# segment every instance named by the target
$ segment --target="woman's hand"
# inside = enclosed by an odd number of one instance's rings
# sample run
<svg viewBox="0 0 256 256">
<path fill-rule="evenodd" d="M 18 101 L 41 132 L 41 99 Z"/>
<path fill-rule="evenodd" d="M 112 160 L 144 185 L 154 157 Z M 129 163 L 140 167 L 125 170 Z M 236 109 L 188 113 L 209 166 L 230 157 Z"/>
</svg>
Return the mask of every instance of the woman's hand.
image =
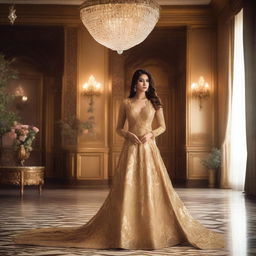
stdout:
<svg viewBox="0 0 256 256">
<path fill-rule="evenodd" d="M 142 143 L 140 139 L 133 133 L 128 131 L 127 134 L 128 139 L 134 144 L 141 144 Z"/>
<path fill-rule="evenodd" d="M 152 132 L 148 132 L 150 133 L 147 133 L 140 138 L 141 142 L 144 143 L 150 140 L 153 136 Z"/>
</svg>

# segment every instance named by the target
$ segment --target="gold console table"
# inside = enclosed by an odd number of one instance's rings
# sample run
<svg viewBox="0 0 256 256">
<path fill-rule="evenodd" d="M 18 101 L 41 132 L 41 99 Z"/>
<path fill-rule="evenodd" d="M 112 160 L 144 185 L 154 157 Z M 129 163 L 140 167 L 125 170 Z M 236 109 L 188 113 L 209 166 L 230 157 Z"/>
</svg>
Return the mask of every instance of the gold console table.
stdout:
<svg viewBox="0 0 256 256">
<path fill-rule="evenodd" d="M 40 166 L 0 166 L 0 184 L 8 184 L 19 185 L 20 187 L 20 195 L 23 196 L 24 188 L 25 185 L 38 185 L 39 191 L 40 196 L 42 191 L 42 186 L 44 183 L 44 168 L 46 167 Z"/>
</svg>

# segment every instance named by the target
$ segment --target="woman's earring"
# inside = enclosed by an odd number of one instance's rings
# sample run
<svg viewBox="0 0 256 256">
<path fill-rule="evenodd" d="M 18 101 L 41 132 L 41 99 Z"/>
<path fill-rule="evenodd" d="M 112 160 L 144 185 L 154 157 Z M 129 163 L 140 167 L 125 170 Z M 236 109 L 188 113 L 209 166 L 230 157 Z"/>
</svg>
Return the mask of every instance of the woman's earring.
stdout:
<svg viewBox="0 0 256 256">
<path fill-rule="evenodd" d="M 136 92 L 136 87 L 134 87 L 134 92 Z"/>
</svg>

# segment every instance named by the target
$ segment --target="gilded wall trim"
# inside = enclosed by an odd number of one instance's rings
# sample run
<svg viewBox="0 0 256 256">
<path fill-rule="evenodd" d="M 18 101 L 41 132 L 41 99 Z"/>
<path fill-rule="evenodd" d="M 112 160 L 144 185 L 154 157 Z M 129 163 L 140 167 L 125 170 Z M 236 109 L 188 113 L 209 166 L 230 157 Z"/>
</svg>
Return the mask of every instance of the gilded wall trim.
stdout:
<svg viewBox="0 0 256 256">
<path fill-rule="evenodd" d="M 15 7 L 17 10 L 17 15 L 18 17 L 14 24 L 24 25 L 29 24 L 38 25 L 42 24 L 53 25 L 77 25 L 81 23 L 79 15 L 79 6 L 57 5 L 36 5 L 16 4 Z M 0 24 L 9 24 L 8 16 L 10 4 L 0 4 Z"/>
<path fill-rule="evenodd" d="M 189 29 L 187 39 L 187 119 L 186 139 L 187 161 L 187 179 L 207 179 L 207 173 L 201 163 L 201 161 L 209 152 L 215 144 L 215 101 L 216 97 L 215 93 L 216 71 L 216 50 L 215 46 L 216 38 L 215 30 L 209 27 L 210 28 L 198 29 Z M 202 109 L 199 109 L 198 100 L 192 97 L 191 92 L 191 84 L 197 81 L 200 75 L 204 76 L 210 87 L 210 98 L 203 100 L 203 105 Z"/>
<path fill-rule="evenodd" d="M 205 26 L 207 27 L 211 26 L 215 24 L 216 24 L 216 20 L 214 16 L 213 15 L 211 8 L 207 6 L 163 6 L 161 9 L 160 18 L 159 23 L 158 21 L 157 26 L 161 27 L 170 26 L 180 26 L 201 27 Z"/>
<path fill-rule="evenodd" d="M 41 24 L 54 25 L 71 25 L 76 26 L 81 24 L 79 12 L 79 6 L 57 5 L 16 5 L 16 9 L 18 9 L 18 18 L 15 24 L 32 24 L 37 25 Z M 160 19 L 156 26 L 162 27 L 165 26 L 208 26 L 216 23 L 216 21 L 211 10 L 210 6 L 161 6 Z M 9 10 L 9 5 L 5 4 L 0 4 L 0 24 L 9 24 L 8 18 L 7 18 Z"/>
<path fill-rule="evenodd" d="M 107 154 L 106 154 L 98 152 L 96 153 L 81 153 L 77 154 L 77 173 L 76 178 L 79 180 L 100 180 L 107 179 L 106 175 L 107 171 L 108 162 L 107 159 L 108 158 Z"/>
<path fill-rule="evenodd" d="M 202 165 L 201 160 L 207 156 L 208 152 L 188 152 L 187 155 L 187 166 L 188 164 L 187 173 L 187 177 L 190 179 L 207 179 L 208 175 L 208 172 L 206 168 Z"/>
<path fill-rule="evenodd" d="M 62 118 L 70 116 L 78 117 L 82 102 L 79 101 L 80 93 L 78 85 L 82 80 L 83 73 L 78 71 L 78 56 L 80 56 L 90 63 L 93 57 L 83 54 L 85 52 L 80 52 L 78 39 L 78 29 L 82 26 L 79 16 L 79 6 L 37 5 L 16 5 L 19 10 L 17 25 L 33 25 L 64 26 L 65 30 L 65 56 L 62 98 Z M 108 72 L 106 68 L 106 76 L 105 81 L 110 81 L 105 90 L 104 117 L 105 126 L 100 127 L 104 130 L 104 136 L 100 137 L 100 141 L 89 142 L 84 140 L 84 144 L 80 145 L 78 138 L 67 139 L 63 140 L 63 147 L 71 153 L 68 165 L 70 176 L 76 178 L 78 174 L 78 155 L 93 153 L 99 156 L 94 158 L 98 166 L 104 168 L 103 173 L 95 175 L 95 178 L 103 179 L 107 177 L 106 172 L 108 164 L 106 157 L 109 153 L 112 169 L 115 164 L 118 151 L 121 150 L 122 138 L 118 138 L 115 132 L 116 118 L 118 107 L 124 96 L 125 90 L 125 86 L 124 59 L 110 51 L 101 51 L 100 58 L 104 54 L 109 54 L 112 59 L 109 66 L 109 73 L 113 77 L 108 77 Z M 187 82 L 187 94 L 189 94 L 189 86 L 196 72 L 191 71 L 191 55 L 189 55 L 193 49 L 189 48 L 189 33 L 194 31 L 198 28 L 204 28 L 210 31 L 216 25 L 216 20 L 211 11 L 210 7 L 206 7 L 198 6 L 194 7 L 188 6 L 162 6 L 160 17 L 157 27 L 179 27 L 183 26 L 189 28 L 188 38 L 187 59 L 187 70 L 189 70 Z M 210 123 L 211 131 L 196 132 L 189 130 L 191 125 L 194 106 L 187 95 L 187 131 L 187 153 L 199 149 L 202 153 L 207 152 L 214 142 L 214 113 L 209 109 L 214 109 L 214 96 L 210 99 L 207 111 L 211 118 Z M 213 36 L 210 45 L 212 56 L 203 53 L 203 58 L 208 64 L 212 61 L 209 71 L 211 78 L 209 78 L 214 87 L 215 67 L 215 63 L 212 57 L 215 53 L 215 39 Z M 9 5 L 0 5 L 0 24 L 9 24 L 7 17 Z M 83 50 L 89 51 L 91 46 L 97 48 L 98 44 L 93 41 L 89 47 L 86 43 Z M 197 45 L 205 47 L 205 43 L 198 37 Z M 189 157 L 188 164 L 188 169 L 194 166 Z M 106 65 L 108 60 L 105 57 L 105 62 L 96 62 L 100 65 Z M 193 177 L 203 177 L 194 175 L 194 168 L 191 173 Z M 112 110 L 114 111 L 113 116 L 110 116 L 108 121 L 108 113 L 112 114 Z M 104 155 L 103 160 L 99 160 L 102 153 Z M 107 146 L 112 150 L 107 153 Z M 112 58 L 116 58 L 114 62 Z"/>
</svg>

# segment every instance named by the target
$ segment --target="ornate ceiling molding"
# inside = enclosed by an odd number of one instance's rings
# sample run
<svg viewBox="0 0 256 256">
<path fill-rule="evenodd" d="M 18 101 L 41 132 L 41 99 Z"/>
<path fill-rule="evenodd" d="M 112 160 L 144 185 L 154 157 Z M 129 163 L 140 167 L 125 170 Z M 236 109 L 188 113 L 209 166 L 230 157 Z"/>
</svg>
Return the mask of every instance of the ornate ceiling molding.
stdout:
<svg viewBox="0 0 256 256">
<path fill-rule="evenodd" d="M 208 6 L 195 6 L 191 7 L 179 6 L 166 6 L 161 8 L 160 20 L 157 24 L 158 27 L 179 26 L 201 27 L 210 26 L 216 24 L 216 20 L 210 7 Z"/>
<path fill-rule="evenodd" d="M 16 6 L 18 17 L 14 25 L 59 25 L 78 26 L 82 25 L 79 14 L 79 10 L 78 6 L 56 5 L 55 6 L 51 5 L 20 5 Z M 210 6 L 162 6 L 160 15 L 160 19 L 156 26 L 158 27 L 179 26 L 208 26 L 216 23 L 212 12 Z M 9 8 L 9 4 L 4 4 L 6 5 L 1 5 L 0 12 L 0 24 L 9 24 L 8 16 Z"/>
<path fill-rule="evenodd" d="M 10 0 L 1 0 L 1 4 L 13 4 L 14 1 L 16 5 L 17 4 L 33 4 L 37 5 L 38 4 L 43 5 L 47 4 L 56 5 L 80 5 L 85 1 L 83 0 L 14 0 L 16 1 Z M 211 0 L 157 0 L 160 5 L 206 5 L 210 4 Z"/>
</svg>

